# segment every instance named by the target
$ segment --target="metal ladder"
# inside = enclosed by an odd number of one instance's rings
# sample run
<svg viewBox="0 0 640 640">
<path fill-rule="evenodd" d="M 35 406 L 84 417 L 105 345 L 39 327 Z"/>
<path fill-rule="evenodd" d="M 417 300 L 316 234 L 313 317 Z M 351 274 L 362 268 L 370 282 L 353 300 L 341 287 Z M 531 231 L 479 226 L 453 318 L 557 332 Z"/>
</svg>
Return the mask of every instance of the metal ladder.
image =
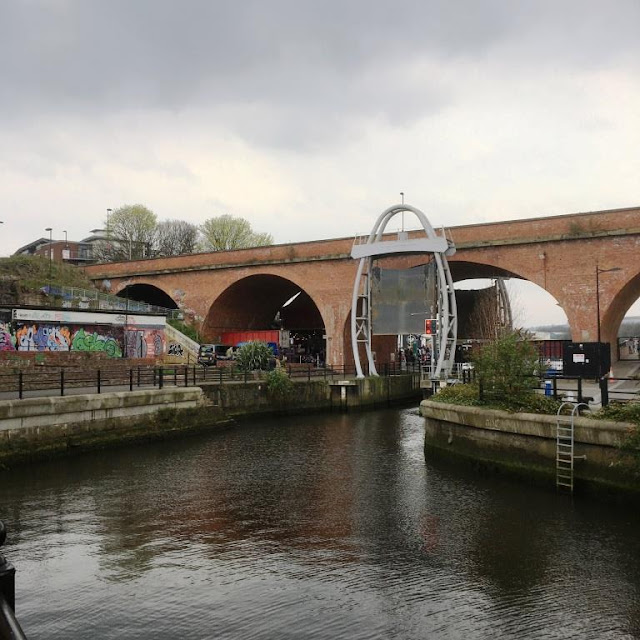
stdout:
<svg viewBox="0 0 640 640">
<path fill-rule="evenodd" d="M 574 421 L 576 414 L 579 415 L 580 407 L 584 407 L 589 408 L 586 403 L 563 402 L 557 412 L 556 437 L 556 484 L 557 490 L 565 490 L 572 494 L 574 486 L 574 461 L 576 457 L 574 454 Z M 562 422 L 561 412 L 565 405 L 573 406 L 570 417 L 570 422 Z M 585 456 L 579 456 L 581 459 Z"/>
</svg>

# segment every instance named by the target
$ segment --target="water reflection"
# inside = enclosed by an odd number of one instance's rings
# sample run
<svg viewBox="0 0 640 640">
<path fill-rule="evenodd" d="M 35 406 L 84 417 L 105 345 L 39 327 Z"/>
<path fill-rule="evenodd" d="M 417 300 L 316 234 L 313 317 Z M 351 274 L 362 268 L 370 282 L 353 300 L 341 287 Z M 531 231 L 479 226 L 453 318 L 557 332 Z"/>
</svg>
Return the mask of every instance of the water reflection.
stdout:
<svg viewBox="0 0 640 640">
<path fill-rule="evenodd" d="M 557 638 L 637 638 L 640 618 L 640 560 L 638 516 L 623 509 L 571 501 L 533 488 L 483 476 L 423 458 L 422 420 L 414 409 L 265 421 L 210 436 L 91 454 L 0 474 L 1 515 L 12 530 L 8 554 L 18 569 L 19 616 L 29 636 L 53 638 L 212 638 Z"/>
</svg>

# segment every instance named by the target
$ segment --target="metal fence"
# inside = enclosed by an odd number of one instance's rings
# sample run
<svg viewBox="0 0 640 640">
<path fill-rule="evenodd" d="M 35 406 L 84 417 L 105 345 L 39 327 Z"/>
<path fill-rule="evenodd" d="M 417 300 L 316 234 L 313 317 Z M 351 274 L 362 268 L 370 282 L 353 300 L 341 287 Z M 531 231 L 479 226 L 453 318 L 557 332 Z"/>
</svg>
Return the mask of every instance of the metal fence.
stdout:
<svg viewBox="0 0 640 640">
<path fill-rule="evenodd" d="M 632 378 L 604 376 L 597 380 L 577 376 L 549 375 L 532 375 L 528 377 L 530 389 L 558 400 L 572 400 L 585 403 L 594 402 L 606 406 L 612 402 L 625 403 L 640 402 L 640 379 Z M 474 370 L 469 368 L 460 368 L 447 382 L 477 383 L 479 400 L 484 401 L 492 398 L 492 392 L 482 380 L 478 379 Z"/>
<path fill-rule="evenodd" d="M 48 297 L 44 301 L 42 296 L 38 296 L 38 305 L 51 306 L 57 308 L 65 308 L 98 311 L 104 310 L 109 311 L 120 311 L 126 313 L 150 313 L 164 315 L 170 318 L 182 319 L 184 313 L 178 309 L 170 309 L 93 290 L 53 285 L 42 286 L 41 293 Z"/>
<path fill-rule="evenodd" d="M 21 399 L 44 396 L 63 396 L 87 393 L 103 393 L 113 391 L 132 391 L 145 388 L 186 387 L 209 383 L 225 384 L 232 383 L 245 383 L 255 380 L 264 380 L 268 371 L 241 371 L 234 367 L 208 367 L 196 365 L 165 365 L 161 366 L 105 368 L 90 370 L 53 367 L 39 367 L 35 370 L 0 373 L 0 399 Z M 333 380 L 354 377 L 355 367 L 323 368 L 308 365 L 282 367 L 292 379 L 316 379 Z M 419 366 L 399 367 L 390 365 L 382 368 L 381 376 L 390 376 L 419 372 Z"/>
</svg>

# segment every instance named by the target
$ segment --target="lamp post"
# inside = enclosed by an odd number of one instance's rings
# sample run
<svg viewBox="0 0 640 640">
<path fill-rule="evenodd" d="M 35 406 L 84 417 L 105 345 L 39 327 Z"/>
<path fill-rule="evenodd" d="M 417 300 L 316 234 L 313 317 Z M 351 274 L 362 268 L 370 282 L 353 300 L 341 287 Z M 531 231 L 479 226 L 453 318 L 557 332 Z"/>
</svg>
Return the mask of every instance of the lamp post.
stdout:
<svg viewBox="0 0 640 640">
<path fill-rule="evenodd" d="M 52 271 L 52 229 L 51 227 L 47 227 L 44 231 L 48 231 L 50 236 L 49 247 L 49 293 L 51 289 Z"/>
<path fill-rule="evenodd" d="M 607 269 L 602 269 L 596 264 L 595 270 L 596 280 L 596 300 L 597 322 L 597 342 L 601 344 L 601 328 L 600 305 L 600 299 L 599 278 L 600 274 L 613 272 L 622 270 L 618 267 L 614 267 Z"/>
</svg>

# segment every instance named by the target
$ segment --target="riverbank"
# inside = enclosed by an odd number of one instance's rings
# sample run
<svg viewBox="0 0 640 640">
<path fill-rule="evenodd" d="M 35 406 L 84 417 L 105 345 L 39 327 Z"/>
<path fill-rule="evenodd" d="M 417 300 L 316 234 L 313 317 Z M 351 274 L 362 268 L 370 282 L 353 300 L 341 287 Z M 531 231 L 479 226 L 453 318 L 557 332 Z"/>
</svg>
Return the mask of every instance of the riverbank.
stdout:
<svg viewBox="0 0 640 640">
<path fill-rule="evenodd" d="M 197 387 L 170 387 L 137 391 L 0 401 L 0 468 L 7 468 L 16 463 L 84 451 L 226 428 L 238 420 L 248 420 L 256 416 L 281 415 L 312 412 L 351 411 L 389 406 L 410 401 L 418 403 L 421 396 L 419 374 L 406 374 L 382 378 L 294 381 L 294 391 L 288 399 L 274 399 L 269 395 L 265 382 L 260 380 L 222 384 L 205 383 Z"/>
<path fill-rule="evenodd" d="M 459 459 L 484 470 L 492 470 L 551 487 L 556 484 L 557 417 L 537 414 L 514 414 L 497 410 L 447 404 L 425 400 L 421 402 L 420 413 L 425 419 L 425 454 Z M 640 501 L 640 471 L 634 458 L 622 448 L 634 424 L 591 419 L 577 416 L 574 421 L 574 491 L 578 493 L 599 493 L 614 498 L 627 498 Z M 562 416 L 563 423 L 570 423 L 570 416 Z"/>
</svg>

